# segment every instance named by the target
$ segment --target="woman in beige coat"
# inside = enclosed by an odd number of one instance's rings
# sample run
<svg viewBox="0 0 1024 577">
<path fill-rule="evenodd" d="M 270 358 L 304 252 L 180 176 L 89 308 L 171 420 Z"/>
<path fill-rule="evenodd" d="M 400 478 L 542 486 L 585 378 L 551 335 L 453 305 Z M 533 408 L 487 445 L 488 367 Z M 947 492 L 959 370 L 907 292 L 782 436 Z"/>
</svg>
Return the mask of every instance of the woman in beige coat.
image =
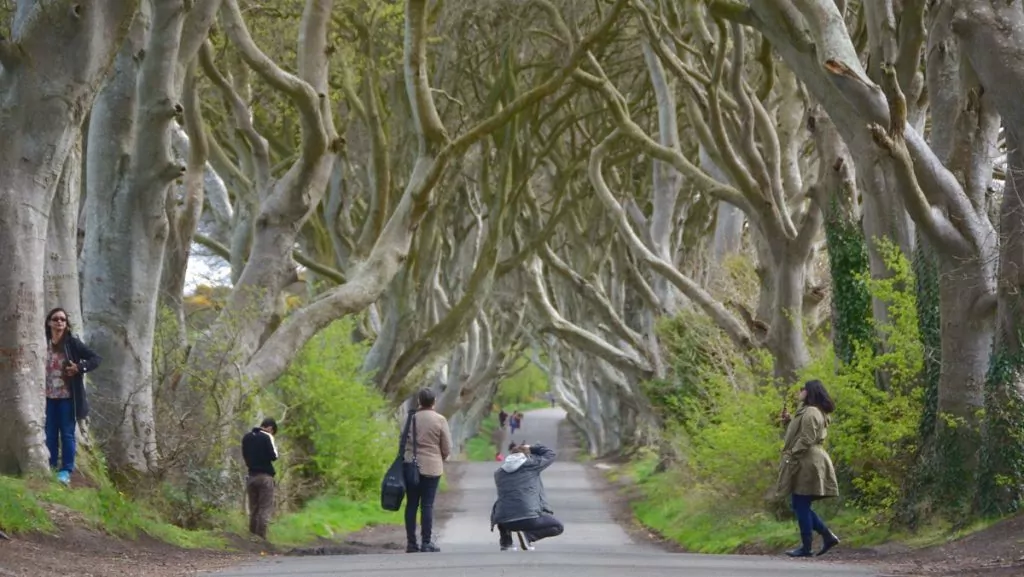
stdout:
<svg viewBox="0 0 1024 577">
<path fill-rule="evenodd" d="M 838 485 L 833 465 L 829 456 L 823 447 L 829 423 L 828 415 L 834 411 L 834 404 L 822 383 L 816 379 L 805 383 L 799 394 L 802 406 L 791 419 L 785 409 L 781 418 L 788 422 L 776 491 L 779 496 L 791 495 L 791 503 L 799 525 L 802 546 L 787 552 L 790 557 L 809 557 L 814 555 L 812 549 L 813 531 L 822 535 L 823 544 L 817 555 L 821 556 L 840 543 L 839 538 L 828 529 L 812 508 L 813 501 L 838 496 Z"/>
</svg>

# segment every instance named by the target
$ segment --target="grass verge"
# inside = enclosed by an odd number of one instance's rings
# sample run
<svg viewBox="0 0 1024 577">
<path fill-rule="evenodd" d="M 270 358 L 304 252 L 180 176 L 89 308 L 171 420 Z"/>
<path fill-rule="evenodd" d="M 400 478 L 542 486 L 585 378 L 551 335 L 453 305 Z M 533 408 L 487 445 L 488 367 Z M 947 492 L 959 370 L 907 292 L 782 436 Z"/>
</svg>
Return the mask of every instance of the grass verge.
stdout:
<svg viewBox="0 0 1024 577">
<path fill-rule="evenodd" d="M 312 543 L 320 539 L 336 539 L 371 525 L 389 525 L 402 523 L 402 513 L 382 510 L 378 503 L 354 502 L 340 497 L 327 496 L 313 499 L 302 510 L 279 517 L 270 526 L 269 537 L 274 544 L 287 547 L 296 547 Z"/>
<path fill-rule="evenodd" d="M 788 519 L 779 520 L 768 512 L 743 510 L 705 488 L 691 486 L 681 491 L 683 484 L 672 472 L 654 473 L 656 459 L 645 458 L 612 470 L 608 475 L 612 480 L 634 484 L 638 490 L 638 496 L 631 504 L 636 519 L 648 529 L 677 544 L 688 552 L 718 554 L 739 553 L 764 553 L 781 551 L 799 545 L 799 539 L 795 521 Z M 979 522 L 961 531 L 954 531 L 950 525 L 937 521 L 912 533 L 892 530 L 887 524 L 878 524 L 862 512 L 834 501 L 819 503 L 816 509 L 831 530 L 843 538 L 844 547 L 866 547 L 888 542 L 896 542 L 915 548 L 936 545 L 982 529 L 994 521 Z"/>
<path fill-rule="evenodd" d="M 241 511 L 221 514 L 215 523 L 218 528 L 214 530 L 186 530 L 167 522 L 148 504 L 132 500 L 111 487 L 69 489 L 49 480 L 0 476 L 0 529 L 12 535 L 35 533 L 56 534 L 59 529 L 54 517 L 61 510 L 61 517 L 73 516 L 73 522 L 124 539 L 133 540 L 145 535 L 182 548 L 228 550 L 231 535 L 246 536 L 246 524 Z M 400 513 L 384 512 L 376 502 L 355 502 L 341 497 L 325 496 L 310 501 L 303 509 L 279 516 L 271 523 L 270 538 L 272 544 L 286 547 L 299 546 L 323 539 L 335 539 L 372 525 L 401 523 Z"/>
</svg>

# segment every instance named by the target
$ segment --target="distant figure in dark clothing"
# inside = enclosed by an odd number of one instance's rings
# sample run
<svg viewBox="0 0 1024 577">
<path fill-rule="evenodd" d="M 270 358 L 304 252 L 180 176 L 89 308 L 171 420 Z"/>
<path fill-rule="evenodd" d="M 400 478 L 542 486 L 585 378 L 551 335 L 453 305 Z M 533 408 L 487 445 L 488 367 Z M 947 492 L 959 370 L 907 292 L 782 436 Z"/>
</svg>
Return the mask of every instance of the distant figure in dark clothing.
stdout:
<svg viewBox="0 0 1024 577">
<path fill-rule="evenodd" d="M 265 539 L 274 504 L 275 476 L 276 472 L 273 463 L 279 457 L 274 438 L 278 429 L 276 422 L 273 418 L 265 418 L 259 427 L 254 428 L 242 438 L 242 454 L 248 470 L 246 486 L 250 512 L 250 533 Z"/>
<path fill-rule="evenodd" d="M 509 416 L 507 412 L 502 408 L 499 413 L 498 417 L 499 421 L 499 427 L 504 427 Z"/>
</svg>

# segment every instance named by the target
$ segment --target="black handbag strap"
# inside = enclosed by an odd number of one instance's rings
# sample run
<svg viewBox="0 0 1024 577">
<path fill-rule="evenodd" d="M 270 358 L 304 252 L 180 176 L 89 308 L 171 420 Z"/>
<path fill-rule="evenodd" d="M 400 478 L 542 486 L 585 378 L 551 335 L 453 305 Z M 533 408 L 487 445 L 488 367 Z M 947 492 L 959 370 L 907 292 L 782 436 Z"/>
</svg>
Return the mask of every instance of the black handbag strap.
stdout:
<svg viewBox="0 0 1024 577">
<path fill-rule="evenodd" d="M 417 443 L 416 423 L 415 416 L 417 411 L 411 411 L 408 416 L 401 436 L 398 457 L 404 460 L 404 455 L 407 441 L 409 440 L 410 425 L 412 430 L 413 450 L 413 461 L 416 462 L 418 442 Z"/>
</svg>

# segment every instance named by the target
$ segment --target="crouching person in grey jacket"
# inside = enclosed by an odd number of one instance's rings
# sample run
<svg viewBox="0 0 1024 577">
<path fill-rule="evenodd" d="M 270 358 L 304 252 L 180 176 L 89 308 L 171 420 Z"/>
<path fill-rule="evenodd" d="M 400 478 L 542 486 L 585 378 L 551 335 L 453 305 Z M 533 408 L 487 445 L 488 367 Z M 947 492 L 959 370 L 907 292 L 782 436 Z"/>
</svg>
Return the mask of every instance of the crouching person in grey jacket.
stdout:
<svg viewBox="0 0 1024 577">
<path fill-rule="evenodd" d="M 542 472 L 554 462 L 556 455 L 554 451 L 541 445 L 519 445 L 512 448 L 494 475 L 498 497 L 492 509 L 491 520 L 491 531 L 496 525 L 499 529 L 501 550 L 514 549 L 512 532 L 521 532 L 527 540 L 526 547 L 532 549 L 532 543 L 545 538 L 561 535 L 564 529 L 562 523 L 552 516 L 553 512 L 547 504 L 544 488 L 540 476 Z"/>
</svg>

